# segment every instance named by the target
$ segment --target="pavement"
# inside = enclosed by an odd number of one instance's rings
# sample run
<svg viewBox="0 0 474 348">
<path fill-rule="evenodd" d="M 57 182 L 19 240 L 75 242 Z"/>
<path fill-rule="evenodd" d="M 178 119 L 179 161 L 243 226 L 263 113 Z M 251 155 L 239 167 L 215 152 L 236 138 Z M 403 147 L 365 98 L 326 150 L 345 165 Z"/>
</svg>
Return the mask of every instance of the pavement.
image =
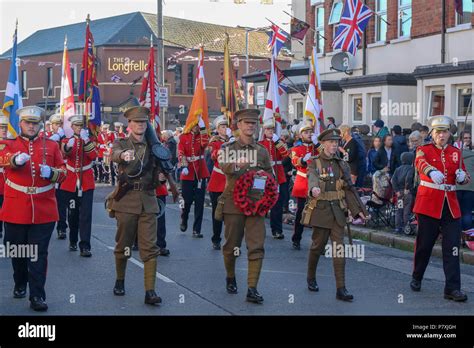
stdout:
<svg viewBox="0 0 474 348">
<path fill-rule="evenodd" d="M 8 259 L 0 258 L 0 315 L 221 315 L 471 315 L 474 311 L 474 267 L 468 264 L 461 264 L 462 278 L 462 287 L 471 299 L 465 303 L 456 303 L 443 299 L 444 277 L 441 259 L 432 256 L 420 293 L 410 291 L 409 283 L 411 278 L 413 252 L 377 244 L 355 237 L 354 243 L 362 253 L 358 254 L 363 260 L 354 258 L 346 260 L 346 286 L 355 297 L 354 303 L 347 303 L 336 300 L 332 260 L 321 256 L 317 278 L 320 289 L 318 293 L 309 292 L 306 287 L 306 273 L 308 250 L 310 243 L 310 229 L 304 231 L 301 251 L 292 250 L 290 238 L 293 226 L 285 226 L 285 240 L 274 240 L 271 236 L 268 219 L 263 268 L 258 288 L 265 300 L 264 304 L 258 305 L 245 302 L 247 267 L 245 243 L 238 259 L 236 272 L 239 291 L 235 296 L 225 292 L 225 273 L 221 252 L 212 249 L 210 237 L 212 233 L 211 210 L 206 206 L 202 231 L 204 239 L 193 239 L 191 229 L 184 233 L 179 230 L 180 210 L 177 204 L 169 203 L 166 210 L 168 247 L 171 252 L 170 257 L 158 257 L 157 290 L 164 303 L 158 307 L 144 305 L 143 265 L 136 251 L 128 264 L 125 284 L 127 293 L 122 297 L 117 297 L 112 294 L 115 277 L 115 271 L 113 251 L 116 226 L 116 221 L 108 217 L 104 209 L 103 198 L 112 188 L 101 185 L 95 191 L 93 215 L 92 247 L 93 257 L 81 258 L 78 252 L 69 252 L 67 241 L 56 239 L 55 232 L 50 242 L 48 275 L 46 289 L 49 311 L 45 313 L 31 312 L 27 299 L 12 299 L 13 284 L 11 264 Z M 193 218 L 191 209 L 190 226 Z"/>
</svg>

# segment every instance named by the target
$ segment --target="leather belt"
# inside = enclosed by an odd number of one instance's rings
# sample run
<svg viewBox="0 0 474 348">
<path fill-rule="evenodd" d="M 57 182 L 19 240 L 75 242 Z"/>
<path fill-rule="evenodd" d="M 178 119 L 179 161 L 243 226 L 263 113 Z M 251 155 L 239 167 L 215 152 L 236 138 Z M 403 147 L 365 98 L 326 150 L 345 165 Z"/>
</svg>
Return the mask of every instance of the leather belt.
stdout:
<svg viewBox="0 0 474 348">
<path fill-rule="evenodd" d="M 76 172 L 77 173 L 81 171 L 81 169 L 73 167 L 68 164 L 66 164 L 67 171 L 68 170 L 72 172 Z M 87 165 L 82 167 L 82 169 L 83 172 L 92 168 L 94 163 L 92 161 L 91 163 Z"/>
<path fill-rule="evenodd" d="M 299 171 L 298 170 L 296 174 L 305 178 L 307 177 L 307 174 L 303 172 Z"/>
<path fill-rule="evenodd" d="M 135 191 L 145 191 L 152 190 L 154 187 L 151 185 L 147 185 L 141 182 L 135 182 L 134 181 L 132 190 Z"/>
<path fill-rule="evenodd" d="M 7 179 L 5 183 L 12 188 L 17 191 L 19 191 L 28 194 L 38 194 L 46 192 L 54 188 L 54 184 L 46 185 L 48 186 L 36 187 L 32 187 L 22 186 L 14 183 Z"/>
<path fill-rule="evenodd" d="M 196 156 L 186 157 L 186 160 L 189 162 L 194 162 L 200 160 L 200 159 L 204 159 L 204 156 L 202 155 L 200 156 Z"/>
<path fill-rule="evenodd" d="M 419 185 L 443 191 L 456 191 L 456 185 L 444 184 L 437 184 L 421 180 Z"/>
</svg>

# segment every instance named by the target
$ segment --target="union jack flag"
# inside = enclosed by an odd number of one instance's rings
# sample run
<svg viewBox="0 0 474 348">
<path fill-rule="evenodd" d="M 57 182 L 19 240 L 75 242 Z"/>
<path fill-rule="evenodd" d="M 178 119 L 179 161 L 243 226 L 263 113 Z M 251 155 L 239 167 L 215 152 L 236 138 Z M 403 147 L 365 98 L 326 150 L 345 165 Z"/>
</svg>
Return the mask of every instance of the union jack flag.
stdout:
<svg viewBox="0 0 474 348">
<path fill-rule="evenodd" d="M 274 56 L 277 57 L 280 51 L 288 40 L 290 36 L 289 34 L 284 31 L 279 27 L 276 25 L 272 25 L 271 27 L 271 31 L 268 32 L 269 38 L 268 44 L 269 48 L 273 53 Z"/>
<path fill-rule="evenodd" d="M 364 30 L 368 23 L 373 13 L 370 8 L 363 4 L 362 0 L 346 0 L 342 16 L 341 17 L 340 22 L 337 28 L 335 38 L 333 42 L 333 48 L 348 52 L 355 56 L 359 44 Z"/>
</svg>

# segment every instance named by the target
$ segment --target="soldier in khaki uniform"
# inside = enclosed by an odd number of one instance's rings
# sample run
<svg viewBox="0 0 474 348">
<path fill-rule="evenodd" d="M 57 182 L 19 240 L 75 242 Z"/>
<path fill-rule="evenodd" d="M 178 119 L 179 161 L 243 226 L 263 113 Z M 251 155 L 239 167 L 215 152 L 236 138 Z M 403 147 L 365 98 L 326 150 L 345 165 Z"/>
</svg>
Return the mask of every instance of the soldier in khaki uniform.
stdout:
<svg viewBox="0 0 474 348">
<path fill-rule="evenodd" d="M 264 170 L 271 175 L 272 169 L 269 155 L 265 147 L 257 143 L 253 137 L 257 126 L 259 110 L 250 109 L 236 111 L 235 116 L 240 134 L 236 141 L 224 144 L 218 156 L 219 165 L 226 176 L 226 185 L 223 193 L 219 199 L 219 204 L 223 204 L 222 209 L 225 227 L 225 242 L 223 246 L 224 262 L 227 274 L 226 283 L 227 292 L 233 294 L 237 293 L 237 286 L 235 276 L 235 260 L 238 255 L 242 240 L 245 236 L 248 253 L 248 284 L 247 301 L 255 303 L 263 303 L 263 297 L 256 291 L 264 255 L 264 245 L 265 233 L 264 216 L 247 216 L 234 204 L 233 193 L 235 184 L 239 177 L 250 170 Z M 263 193 L 250 190 L 248 195 L 253 199 L 259 200 Z M 231 160 L 232 154 L 240 154 Z M 228 159 L 223 154 L 229 155 Z"/>
<path fill-rule="evenodd" d="M 351 189 L 352 182 L 348 165 L 337 154 L 338 145 L 341 138 L 339 129 L 329 129 L 320 134 L 318 138 L 323 147 L 323 151 L 311 161 L 308 170 L 308 193 L 309 199 L 303 214 L 303 222 L 313 228 L 312 241 L 309 254 L 307 278 L 308 288 L 311 292 L 319 290 L 316 280 L 316 269 L 320 255 L 323 254 L 329 237 L 332 243 L 331 247 L 337 288 L 336 298 L 345 301 L 351 301 L 354 297 L 345 289 L 345 257 L 340 255 L 340 250 L 344 251 L 344 228 L 346 224 L 346 213 L 348 208 L 354 217 L 359 216 L 365 219 L 360 202 Z"/>
<path fill-rule="evenodd" d="M 131 255 L 131 249 L 137 235 L 140 258 L 144 263 L 145 303 L 152 305 L 161 303 L 161 299 L 155 292 L 155 283 L 157 263 L 157 257 L 159 250 L 156 244 L 157 216 L 159 209 L 155 194 L 155 189 L 159 181 L 158 177 L 159 173 L 157 165 L 145 138 L 145 133 L 150 110 L 144 107 L 132 107 L 125 112 L 124 116 L 128 119 L 131 132 L 129 137 L 124 139 L 118 139 L 114 142 L 112 150 L 112 160 L 118 164 L 119 184 L 112 194 L 108 209 L 114 214 L 117 221 L 116 245 L 114 252 L 115 256 L 117 277 L 114 289 L 114 295 L 121 296 L 125 295 L 124 283 L 127 260 Z"/>
</svg>

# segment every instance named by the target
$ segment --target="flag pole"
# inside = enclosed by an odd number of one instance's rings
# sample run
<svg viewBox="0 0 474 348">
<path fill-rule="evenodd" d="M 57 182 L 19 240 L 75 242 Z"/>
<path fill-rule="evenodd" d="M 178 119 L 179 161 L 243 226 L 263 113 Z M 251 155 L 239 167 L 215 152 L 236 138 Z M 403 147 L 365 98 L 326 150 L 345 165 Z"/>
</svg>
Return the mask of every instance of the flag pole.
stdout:
<svg viewBox="0 0 474 348">
<path fill-rule="evenodd" d="M 82 141 L 82 140 L 79 136 L 80 151 L 81 149 L 80 164 L 79 182 L 78 193 L 78 197 L 82 197 L 83 170 L 84 155 L 84 151 Z M 84 105 L 83 103 L 84 108 L 83 125 L 84 129 L 88 129 L 88 123 L 87 106 L 86 108 L 87 101 L 86 94 L 87 94 L 86 90 L 87 82 L 86 70 L 84 70 L 84 76 L 83 80 L 84 86 Z M 87 14 L 86 23 L 86 32 L 87 34 L 87 28 L 89 27 L 90 21 L 90 14 Z M 86 48 L 88 51 L 88 40 L 86 43 Z M 88 39 L 86 33 L 86 41 Z"/>
</svg>

